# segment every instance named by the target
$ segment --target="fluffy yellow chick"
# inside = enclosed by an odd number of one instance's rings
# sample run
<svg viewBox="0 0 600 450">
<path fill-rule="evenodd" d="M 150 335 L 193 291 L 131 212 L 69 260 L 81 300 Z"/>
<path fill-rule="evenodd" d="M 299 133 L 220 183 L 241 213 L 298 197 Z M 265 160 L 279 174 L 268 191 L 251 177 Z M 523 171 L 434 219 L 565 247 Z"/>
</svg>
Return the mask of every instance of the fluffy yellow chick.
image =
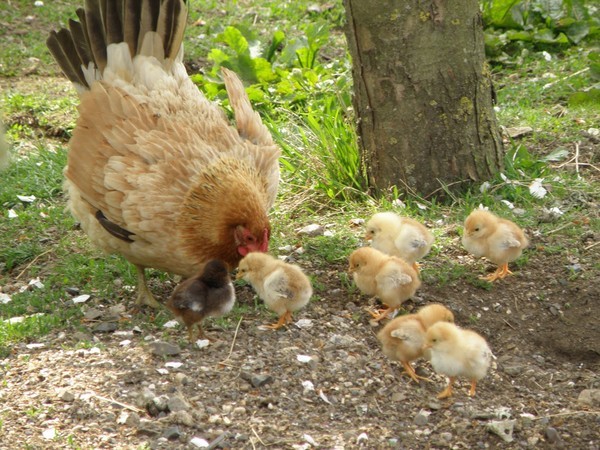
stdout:
<svg viewBox="0 0 600 450">
<path fill-rule="evenodd" d="M 491 364 L 492 353 L 485 339 L 474 331 L 462 329 L 450 322 L 436 322 L 427 331 L 425 341 L 425 348 L 431 352 L 431 363 L 435 371 L 449 377 L 448 386 L 436 396 L 441 399 L 452 396 L 452 386 L 457 377 L 467 377 L 471 383 L 469 393 L 470 397 L 475 395 L 477 382 L 485 376 Z"/>
<path fill-rule="evenodd" d="M 416 374 L 410 362 L 424 355 L 424 350 L 426 331 L 430 325 L 438 321 L 453 321 L 453 314 L 442 305 L 435 304 L 429 305 L 421 309 L 415 314 L 406 315 L 395 318 L 383 327 L 377 336 L 382 346 L 383 353 L 389 358 L 400 362 L 403 366 L 407 374 L 415 381 L 421 379 L 431 381 L 427 379 Z"/>
<path fill-rule="evenodd" d="M 365 295 L 377 296 L 388 308 L 375 313 L 369 311 L 375 320 L 381 320 L 400 307 L 402 303 L 411 298 L 420 286 L 421 282 L 414 268 L 402 259 L 387 255 L 373 248 L 363 247 L 354 251 L 349 258 L 349 271 L 352 275 L 357 287 Z"/>
<path fill-rule="evenodd" d="M 423 257 L 429 252 L 434 240 L 433 234 L 421 223 L 411 218 L 406 217 L 402 217 L 392 212 L 384 212 L 373 215 L 368 222 L 366 228 L 366 239 L 371 241 L 372 247 L 389 255 L 399 257 L 412 264 L 414 269 L 418 272 L 419 268 L 417 261 Z"/>
<path fill-rule="evenodd" d="M 435 323 L 441 321 L 447 322 L 454 323 L 454 314 L 447 308 L 443 305 L 439 304 L 430 304 L 420 308 L 417 312 L 417 314 L 421 319 L 426 329 L 430 327 Z"/>
<path fill-rule="evenodd" d="M 383 353 L 392 360 L 400 362 L 408 375 L 415 381 L 422 379 L 426 379 L 416 374 L 410 362 L 422 356 L 425 342 L 426 329 L 420 317 L 415 314 L 410 314 L 397 317 L 385 325 L 378 333 L 377 337 L 381 344 Z"/>
<path fill-rule="evenodd" d="M 481 278 L 488 281 L 494 281 L 502 278 L 512 273 L 508 268 L 508 262 L 512 262 L 522 254 L 523 249 L 527 247 L 529 242 L 523 231 L 514 223 L 508 220 L 500 218 L 486 210 L 476 209 L 465 220 L 462 242 L 467 251 L 478 257 L 485 257 L 492 262 L 498 265 L 497 271 L 487 276 Z"/>
<path fill-rule="evenodd" d="M 279 318 L 278 322 L 267 326 L 272 329 L 278 329 L 292 321 L 292 312 L 299 310 L 308 303 L 312 294 L 312 286 L 309 279 L 298 266 L 286 263 L 265 253 L 257 252 L 250 252 L 239 263 L 236 279 L 243 279 L 251 284 L 259 296 L 265 303 L 268 308 L 278 314 Z"/>
</svg>

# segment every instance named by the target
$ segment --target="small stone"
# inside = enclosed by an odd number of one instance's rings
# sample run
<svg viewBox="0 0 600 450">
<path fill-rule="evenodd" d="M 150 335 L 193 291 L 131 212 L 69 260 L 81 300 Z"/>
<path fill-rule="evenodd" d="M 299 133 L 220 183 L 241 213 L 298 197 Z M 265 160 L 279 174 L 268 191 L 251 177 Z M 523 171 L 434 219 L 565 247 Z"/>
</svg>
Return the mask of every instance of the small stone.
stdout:
<svg viewBox="0 0 600 450">
<path fill-rule="evenodd" d="M 166 411 L 168 407 L 168 403 L 170 399 L 166 395 L 162 395 L 160 396 L 152 398 L 152 402 L 156 408 L 160 411 Z"/>
<path fill-rule="evenodd" d="M 68 402 L 72 402 L 75 400 L 75 396 L 72 392 L 68 391 L 65 390 L 59 394 L 59 398 L 63 401 Z"/>
<path fill-rule="evenodd" d="M 208 441 L 204 439 L 197 437 L 195 437 L 190 440 L 190 444 L 197 448 L 208 448 L 210 445 Z"/>
<path fill-rule="evenodd" d="M 138 428 L 137 433 L 149 436 L 155 436 L 161 434 L 161 428 L 159 424 L 154 421 L 146 419 L 141 419 Z"/>
<path fill-rule="evenodd" d="M 170 414 L 163 419 L 168 423 L 177 425 L 181 425 L 185 426 L 190 427 L 194 426 L 195 422 L 191 414 L 186 411 L 181 410 Z"/>
<path fill-rule="evenodd" d="M 234 416 L 238 416 L 245 415 L 247 411 L 246 408 L 239 406 L 240 407 L 235 407 L 233 410 L 233 414 Z"/>
<path fill-rule="evenodd" d="M 68 294 L 74 296 L 79 295 L 80 291 L 80 289 L 76 287 L 68 287 L 64 289 Z"/>
<path fill-rule="evenodd" d="M 166 342 L 156 341 L 148 344 L 151 353 L 158 356 L 169 356 L 181 354 L 181 350 L 179 346 Z"/>
<path fill-rule="evenodd" d="M 109 333 L 114 331 L 117 330 L 118 326 L 116 322 L 102 322 L 98 324 L 93 328 L 93 332 L 100 333 Z"/>
<path fill-rule="evenodd" d="M 174 395 L 170 397 L 169 396 L 167 406 L 170 412 L 186 411 L 190 410 L 191 407 L 189 403 L 179 395 Z"/>
<path fill-rule="evenodd" d="M 578 397 L 578 403 L 582 405 L 594 407 L 600 406 L 600 389 L 584 389 Z"/>
<path fill-rule="evenodd" d="M 183 385 L 187 385 L 190 384 L 191 380 L 190 379 L 186 374 L 180 372 L 175 375 L 175 379 L 176 383 Z"/>
<path fill-rule="evenodd" d="M 138 428 L 140 424 L 140 417 L 137 413 L 128 411 L 123 411 L 117 420 L 117 423 L 129 426 L 129 427 Z"/>
<path fill-rule="evenodd" d="M 273 377 L 269 375 L 259 374 L 251 374 L 246 372 L 242 372 L 241 378 L 249 382 L 253 387 L 257 388 L 262 386 L 273 381 Z"/>
<path fill-rule="evenodd" d="M 443 432 L 440 434 L 440 438 L 445 442 L 448 443 L 452 441 L 453 437 L 452 433 L 448 432 Z"/>
<path fill-rule="evenodd" d="M 513 442 L 513 435 L 514 427 L 516 420 L 491 421 L 486 425 L 489 431 L 499 436 L 503 440 L 508 443 Z"/>
<path fill-rule="evenodd" d="M 418 426 L 423 426 L 427 425 L 429 421 L 429 417 L 431 414 L 431 412 L 423 409 L 421 409 L 418 414 L 417 414 L 413 420 L 413 423 Z"/>
<path fill-rule="evenodd" d="M 561 440 L 558 432 L 555 428 L 551 427 L 546 428 L 546 429 L 544 434 L 547 441 L 548 442 L 552 444 L 558 443 Z"/>
<path fill-rule="evenodd" d="M 324 233 L 324 229 L 325 228 L 320 225 L 316 224 L 310 224 L 298 230 L 297 233 L 301 235 L 305 235 L 311 237 L 322 235 Z"/>
<path fill-rule="evenodd" d="M 174 426 L 168 428 L 163 431 L 162 436 L 168 440 L 177 440 L 182 434 L 178 426 Z"/>
<path fill-rule="evenodd" d="M 97 319 L 101 317 L 103 314 L 103 312 L 99 310 L 94 308 L 89 308 L 84 314 L 85 319 L 92 321 Z"/>
<path fill-rule="evenodd" d="M 436 411 L 441 409 L 442 408 L 442 404 L 439 402 L 435 400 L 431 400 L 433 401 L 429 401 L 427 406 L 428 406 L 429 409 L 436 410 Z"/>
</svg>

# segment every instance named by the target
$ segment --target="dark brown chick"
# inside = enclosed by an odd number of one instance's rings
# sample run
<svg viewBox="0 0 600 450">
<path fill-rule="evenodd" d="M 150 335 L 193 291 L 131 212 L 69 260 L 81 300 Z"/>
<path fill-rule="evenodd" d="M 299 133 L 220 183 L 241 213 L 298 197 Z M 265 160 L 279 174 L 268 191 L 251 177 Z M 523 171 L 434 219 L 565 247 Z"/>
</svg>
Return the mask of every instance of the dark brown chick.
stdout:
<svg viewBox="0 0 600 450">
<path fill-rule="evenodd" d="M 198 330 L 198 338 L 204 337 L 201 321 L 208 316 L 218 317 L 228 313 L 233 307 L 235 300 L 235 292 L 225 263 L 220 260 L 210 260 L 199 275 L 189 278 L 178 285 L 166 305 L 188 328 L 188 338 L 190 342 L 194 341 L 193 336 L 194 325 L 197 324 Z"/>
</svg>

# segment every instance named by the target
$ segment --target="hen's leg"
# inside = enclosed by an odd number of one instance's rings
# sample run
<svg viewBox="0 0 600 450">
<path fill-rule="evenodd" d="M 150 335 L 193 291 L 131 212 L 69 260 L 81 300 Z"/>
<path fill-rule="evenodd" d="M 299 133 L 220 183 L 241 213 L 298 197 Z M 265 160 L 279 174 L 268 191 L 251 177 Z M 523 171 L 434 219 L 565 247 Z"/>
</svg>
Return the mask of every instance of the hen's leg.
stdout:
<svg viewBox="0 0 600 450">
<path fill-rule="evenodd" d="M 442 399 L 450 397 L 453 393 L 452 386 L 455 380 L 455 378 L 453 377 L 449 377 L 449 381 L 447 387 L 441 392 L 437 395 L 437 399 Z"/>
<path fill-rule="evenodd" d="M 508 263 L 504 263 L 504 264 L 498 266 L 497 270 L 493 273 L 487 276 L 483 277 L 480 278 L 482 279 L 491 282 L 498 280 L 496 279 L 501 279 L 512 273 L 508 268 Z"/>
<path fill-rule="evenodd" d="M 137 275 L 137 283 L 138 295 L 136 299 L 136 304 L 140 306 L 143 305 L 147 305 L 154 308 L 159 308 L 161 305 L 154 297 L 150 291 L 147 286 L 144 267 L 136 265 Z"/>
</svg>

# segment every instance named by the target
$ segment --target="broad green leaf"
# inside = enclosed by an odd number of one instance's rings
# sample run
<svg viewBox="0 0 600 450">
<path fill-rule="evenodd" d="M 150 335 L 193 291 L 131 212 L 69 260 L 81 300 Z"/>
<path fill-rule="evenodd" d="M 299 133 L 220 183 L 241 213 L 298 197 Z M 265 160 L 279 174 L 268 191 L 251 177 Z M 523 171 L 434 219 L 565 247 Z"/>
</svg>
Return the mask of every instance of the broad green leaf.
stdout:
<svg viewBox="0 0 600 450">
<path fill-rule="evenodd" d="M 558 148 L 547 155 L 539 159 L 542 161 L 545 162 L 556 162 L 564 160 L 569 154 L 568 150 L 564 148 Z"/>
<path fill-rule="evenodd" d="M 575 22 L 566 29 L 565 33 L 570 40 L 574 43 L 577 44 L 589 34 L 590 29 L 589 25 L 585 22 Z"/>
<path fill-rule="evenodd" d="M 249 47 L 248 42 L 239 29 L 229 26 L 219 35 L 219 39 L 226 44 L 239 55 L 249 54 Z"/>
</svg>

